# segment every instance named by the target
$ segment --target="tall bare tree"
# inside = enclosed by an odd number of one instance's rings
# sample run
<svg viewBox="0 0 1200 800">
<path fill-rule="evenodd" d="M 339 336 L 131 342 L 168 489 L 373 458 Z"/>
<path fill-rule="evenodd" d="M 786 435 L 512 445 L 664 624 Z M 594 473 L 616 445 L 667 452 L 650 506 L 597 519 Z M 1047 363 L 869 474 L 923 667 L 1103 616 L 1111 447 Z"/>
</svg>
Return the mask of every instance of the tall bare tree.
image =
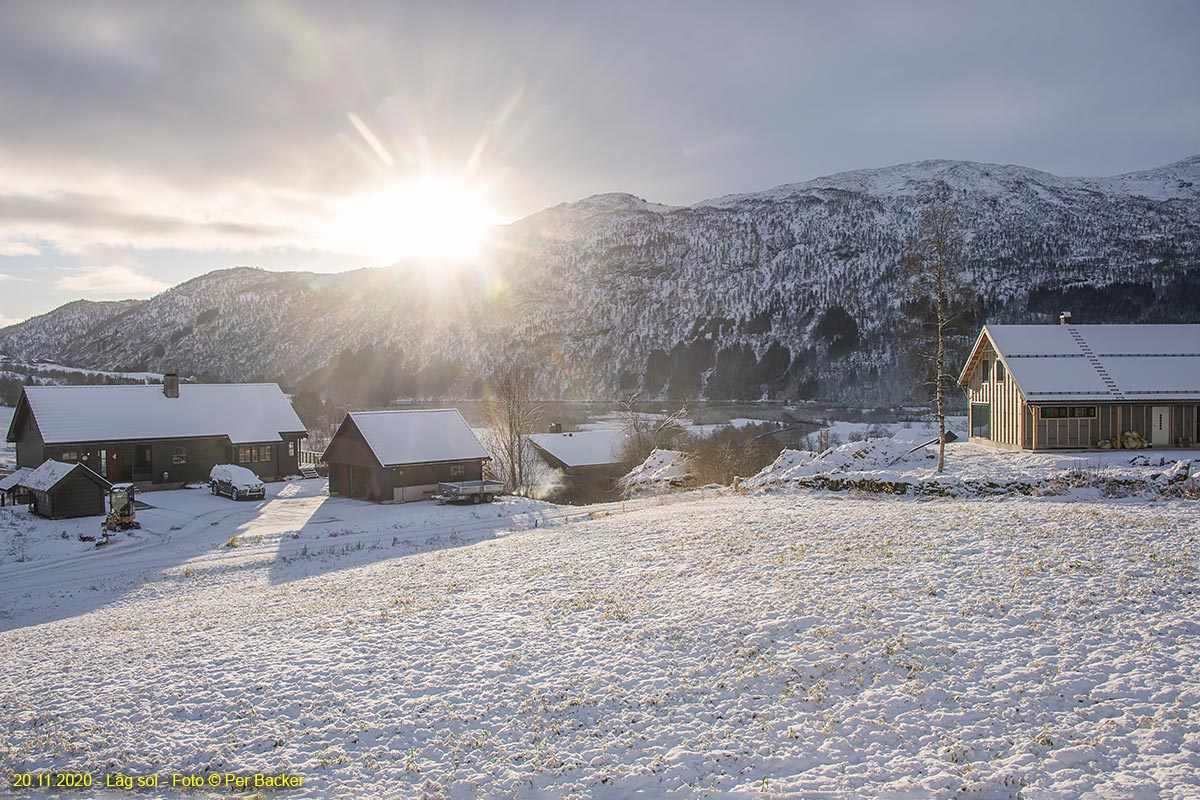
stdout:
<svg viewBox="0 0 1200 800">
<path fill-rule="evenodd" d="M 528 440 L 529 434 L 534 433 L 542 415 L 542 406 L 534 397 L 534 381 L 531 373 L 518 367 L 511 367 L 493 376 L 487 396 L 482 406 L 485 422 L 489 430 L 488 437 L 493 457 L 493 470 L 499 479 L 505 480 L 507 491 L 528 496 L 534 488 L 535 479 L 534 460 Z"/>
<path fill-rule="evenodd" d="M 917 231 L 909 243 L 903 264 L 907 296 L 922 309 L 924 327 L 930 334 L 920 352 L 933 376 L 928 381 L 932 386 L 939 437 L 937 472 L 944 472 L 946 433 L 944 396 L 952 377 L 946 370 L 947 341 L 969 304 L 969 291 L 962 280 L 961 271 L 963 240 L 954 209 L 945 203 L 935 202 L 924 209 L 919 218 Z"/>
<path fill-rule="evenodd" d="M 680 432 L 679 421 L 686 416 L 687 410 L 683 407 L 663 417 L 642 413 L 637 408 L 639 399 L 636 394 L 627 399 L 619 402 L 617 412 L 622 420 L 625 433 L 627 438 L 621 456 L 628 469 L 635 467 L 645 461 L 654 449 L 665 445 L 668 439 Z"/>
</svg>

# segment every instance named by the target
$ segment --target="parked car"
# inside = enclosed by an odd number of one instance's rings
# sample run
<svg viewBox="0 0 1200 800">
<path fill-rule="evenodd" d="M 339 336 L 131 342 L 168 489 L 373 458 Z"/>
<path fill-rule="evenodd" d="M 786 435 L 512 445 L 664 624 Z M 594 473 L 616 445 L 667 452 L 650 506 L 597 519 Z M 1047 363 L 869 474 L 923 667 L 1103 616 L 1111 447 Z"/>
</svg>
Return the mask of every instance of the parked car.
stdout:
<svg viewBox="0 0 1200 800">
<path fill-rule="evenodd" d="M 214 495 L 225 495 L 235 500 L 248 498 L 265 499 L 265 486 L 261 479 L 252 471 L 244 467 L 234 465 L 224 464 L 214 466 L 210 473 L 210 489 Z"/>
</svg>

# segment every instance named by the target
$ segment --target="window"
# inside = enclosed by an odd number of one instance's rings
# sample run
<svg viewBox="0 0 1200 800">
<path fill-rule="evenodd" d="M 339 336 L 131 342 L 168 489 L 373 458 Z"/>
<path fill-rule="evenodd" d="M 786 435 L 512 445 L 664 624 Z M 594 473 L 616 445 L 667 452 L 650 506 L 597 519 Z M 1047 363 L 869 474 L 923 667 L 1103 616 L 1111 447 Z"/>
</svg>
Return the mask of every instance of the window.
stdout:
<svg viewBox="0 0 1200 800">
<path fill-rule="evenodd" d="M 178 446 L 174 448 L 172 459 L 172 464 L 187 464 L 187 452 L 185 447 L 181 446 Z"/>
<path fill-rule="evenodd" d="M 1003 362 L 998 360 L 995 363 L 995 378 L 997 382 L 1004 382 L 1006 378 L 1006 371 Z"/>
<path fill-rule="evenodd" d="M 972 404 L 970 410 L 971 437 L 982 438 L 990 438 L 990 404 Z"/>
<path fill-rule="evenodd" d="M 240 447 L 236 448 L 235 457 L 236 463 L 242 464 L 268 462 L 273 459 L 272 450 L 272 446 L 268 445 L 258 446 Z"/>
<path fill-rule="evenodd" d="M 297 443 L 293 440 L 288 440 L 288 456 L 293 458 L 296 454 L 295 449 Z"/>
<path fill-rule="evenodd" d="M 465 476 L 465 464 L 452 464 L 449 468 L 449 473 L 450 477 L 461 477 Z"/>
<path fill-rule="evenodd" d="M 75 451 L 64 451 L 61 455 L 61 459 L 64 461 L 78 461 L 78 453 Z"/>
<path fill-rule="evenodd" d="M 981 381 L 987 383 L 990 379 L 991 375 L 990 362 L 988 359 L 983 359 L 981 365 Z"/>
<path fill-rule="evenodd" d="M 1045 406 L 1041 408 L 1041 418 L 1046 419 L 1091 418 L 1095 418 L 1097 414 L 1096 406 Z"/>
</svg>

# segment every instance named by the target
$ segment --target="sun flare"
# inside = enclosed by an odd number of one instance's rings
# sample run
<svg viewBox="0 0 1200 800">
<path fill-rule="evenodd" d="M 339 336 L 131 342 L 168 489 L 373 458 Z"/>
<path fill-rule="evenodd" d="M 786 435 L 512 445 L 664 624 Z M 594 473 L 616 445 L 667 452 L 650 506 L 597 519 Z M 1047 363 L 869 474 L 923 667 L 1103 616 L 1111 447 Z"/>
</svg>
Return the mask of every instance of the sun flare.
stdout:
<svg viewBox="0 0 1200 800">
<path fill-rule="evenodd" d="M 409 259 L 433 261 L 469 261 L 478 257 L 487 231 L 503 220 L 489 203 L 483 189 L 459 179 L 431 174 L 394 184 L 376 192 L 347 198 L 335 204 L 334 213 L 324 236 L 327 246 L 338 252 L 362 254 L 389 263 Z"/>
</svg>

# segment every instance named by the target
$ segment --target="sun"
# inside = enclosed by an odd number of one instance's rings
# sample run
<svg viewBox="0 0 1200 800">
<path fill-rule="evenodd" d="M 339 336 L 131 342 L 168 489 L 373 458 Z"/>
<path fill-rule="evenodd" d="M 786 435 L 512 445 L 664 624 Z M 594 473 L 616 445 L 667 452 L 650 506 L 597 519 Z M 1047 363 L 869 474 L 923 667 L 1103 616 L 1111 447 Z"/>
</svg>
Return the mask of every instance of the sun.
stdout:
<svg viewBox="0 0 1200 800">
<path fill-rule="evenodd" d="M 438 262 L 472 261 L 478 257 L 488 229 L 504 221 L 488 201 L 484 189 L 459 178 L 430 174 L 398 182 L 372 193 L 349 197 L 334 204 L 332 217 L 323 235 L 326 247 L 335 252 L 360 254 L 389 263 L 410 259 Z"/>
</svg>

